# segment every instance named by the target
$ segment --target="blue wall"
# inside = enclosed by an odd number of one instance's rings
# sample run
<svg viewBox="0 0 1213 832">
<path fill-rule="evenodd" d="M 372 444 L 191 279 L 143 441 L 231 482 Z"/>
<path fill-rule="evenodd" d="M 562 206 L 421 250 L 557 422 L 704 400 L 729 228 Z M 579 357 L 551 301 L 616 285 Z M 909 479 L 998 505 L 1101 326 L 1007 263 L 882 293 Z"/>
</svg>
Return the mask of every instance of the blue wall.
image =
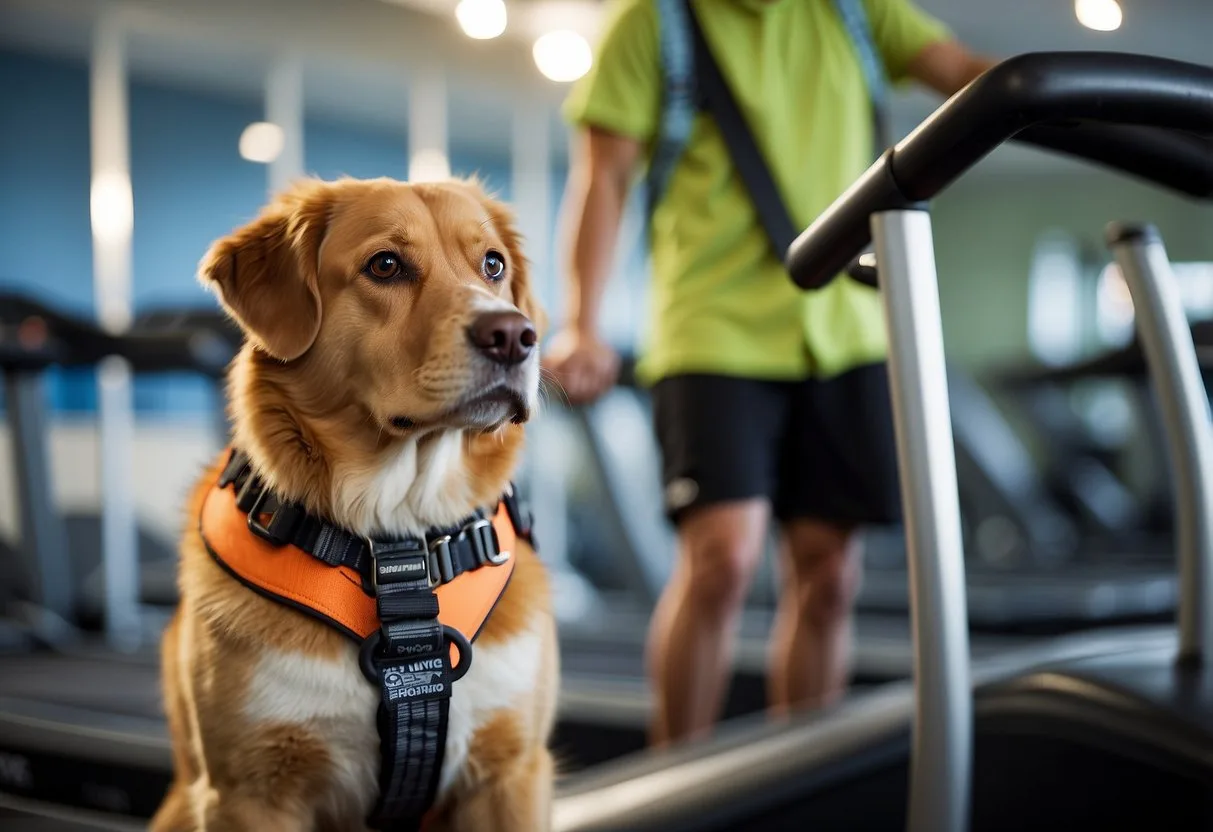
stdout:
<svg viewBox="0 0 1213 832">
<path fill-rule="evenodd" d="M 195 278 L 196 263 L 213 240 L 255 215 L 265 198 L 265 166 L 241 160 L 236 147 L 243 127 L 262 116 L 260 102 L 172 88 L 135 79 L 129 89 L 131 168 L 135 221 L 133 244 L 133 297 L 136 314 L 152 307 L 214 305 Z M 21 290 L 66 310 L 88 316 L 93 313 L 91 242 L 89 216 L 89 114 L 87 65 L 0 50 L 0 254 L 0 288 Z M 305 167 L 310 172 L 329 179 L 339 175 L 405 177 L 407 170 L 407 135 L 311 117 L 305 123 Z M 136 408 L 143 413 L 202 413 L 217 404 L 212 390 L 200 379 L 184 375 L 136 379 Z M 95 407 L 94 381 L 90 372 L 51 372 L 48 387 L 52 406 L 59 411 L 90 413 Z M 455 174 L 477 173 L 505 198 L 510 197 L 508 146 L 498 158 L 489 158 L 453 146 L 452 167 Z M 563 188 L 563 170 L 557 170 L 554 182 L 553 214 Z"/>
<path fill-rule="evenodd" d="M 91 288 L 92 270 L 88 196 L 90 164 L 88 121 L 88 76 L 83 64 L 53 63 L 0 52 L 0 204 L 0 286 L 20 286 L 63 306 L 87 314 L 93 309 Z"/>
</svg>

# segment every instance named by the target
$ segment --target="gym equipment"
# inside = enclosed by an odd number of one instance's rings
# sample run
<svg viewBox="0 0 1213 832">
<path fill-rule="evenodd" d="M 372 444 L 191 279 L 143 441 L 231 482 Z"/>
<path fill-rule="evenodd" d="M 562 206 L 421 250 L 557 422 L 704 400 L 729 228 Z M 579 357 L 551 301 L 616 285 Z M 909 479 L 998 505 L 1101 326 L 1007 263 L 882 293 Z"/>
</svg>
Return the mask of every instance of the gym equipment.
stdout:
<svg viewBox="0 0 1213 832">
<path fill-rule="evenodd" d="M 42 376 L 47 367 L 91 367 L 109 354 L 125 358 L 136 373 L 195 372 L 218 382 L 242 337 L 219 311 L 157 309 L 142 314 L 124 335 L 117 337 L 20 294 L 0 296 L 0 365 L 5 371 L 9 423 L 19 464 L 17 494 L 21 502 L 22 544 L 5 563 L 22 583 L 12 612 L 24 612 L 23 632 L 30 633 L 0 660 L 0 712 L 6 727 L 0 731 L 0 792 L 43 798 L 48 805 L 73 803 L 124 815 L 151 812 L 164 792 L 168 767 L 160 760 L 149 766 L 148 743 L 164 734 L 160 708 L 158 658 L 153 650 L 129 655 L 107 650 L 90 631 L 109 612 L 95 522 L 83 536 L 92 549 L 73 549 L 53 505 L 49 481 Z M 139 602 L 167 610 L 176 604 L 176 549 L 162 547 L 161 553 L 142 551 Z M 130 740 L 139 751 L 129 768 L 107 753 L 111 739 L 117 747 Z M 217 444 L 226 439 L 227 430 L 221 407 L 216 415 Z M 68 742 L 57 742 L 56 725 L 74 733 Z"/>
<path fill-rule="evenodd" d="M 12 453 L 18 464 L 15 473 L 23 542 L 7 554 L 22 566 L 10 570 L 25 575 L 21 582 L 27 588 L 20 611 L 37 610 L 44 630 L 50 618 L 61 622 L 51 643 L 66 637 L 65 625 L 94 627 L 114 614 L 118 596 L 106 594 L 100 517 L 76 514 L 60 517 L 55 510 L 49 475 L 47 424 L 42 381 L 47 367 L 90 368 L 112 355 L 125 359 L 137 374 L 192 371 L 218 380 L 235 351 L 229 324 L 216 313 L 158 312 L 148 314 L 123 336 L 113 335 L 80 318 L 65 314 L 20 293 L 5 293 L 0 296 L 0 368 L 4 371 L 11 426 Z M 177 603 L 174 583 L 175 550 L 140 530 L 137 543 L 144 573 L 139 582 L 145 592 L 140 601 L 167 606 Z M 129 499 L 129 495 L 105 494 L 105 500 Z"/>
<path fill-rule="evenodd" d="M 1111 227 L 1108 240 L 1133 292 L 1142 336 L 1166 421 L 1178 497 L 1180 597 L 1178 634 L 1156 629 L 1069 637 L 1066 649 L 969 664 L 960 519 L 928 202 L 999 144 L 1014 137 L 1095 161 L 1195 196 L 1213 198 L 1213 155 L 1188 153 L 1191 143 L 1159 129 L 1213 134 L 1213 69 L 1158 58 L 1108 53 L 1036 53 L 1005 60 L 961 91 L 875 164 L 800 236 L 787 254 L 789 272 L 807 290 L 829 282 L 874 238 L 890 346 L 890 368 L 906 516 L 915 653 L 914 679 L 859 697 L 831 713 L 761 727 L 614 768 L 564 790 L 554 827 L 561 832 L 676 830 L 851 828 L 952 832 L 992 829 L 1150 828 L 1165 808 L 1168 829 L 1209 829 L 1213 817 L 1208 785 L 1213 776 L 1213 677 L 1204 655 L 1213 640 L 1213 437 L 1194 355 L 1161 241 L 1146 228 Z M 1034 125 L 1060 123 L 1063 130 L 1037 130 Z"/>
<path fill-rule="evenodd" d="M 65 532 L 53 513 L 46 448 L 42 372 L 50 365 L 70 367 L 88 363 L 82 355 L 86 347 L 95 346 L 95 330 L 68 317 L 55 315 L 24 297 L 5 294 L 0 300 L 0 363 L 4 373 L 6 401 L 15 478 L 21 539 L 20 545 L 5 547 L 7 606 L 5 616 L 31 638 L 57 644 L 70 638 L 74 613 L 72 571 Z M 61 335 L 52 339 L 52 331 Z"/>
<path fill-rule="evenodd" d="M 961 369 L 948 366 L 948 387 L 966 555 L 966 583 L 969 597 L 968 616 L 971 627 L 982 632 L 1013 631 L 1052 632 L 1158 618 L 1175 612 L 1174 552 L 1162 552 L 1167 541 L 1138 529 L 1099 536 L 1056 499 L 1030 458 L 1029 451 L 1007 423 L 986 392 Z M 857 608 L 864 612 L 905 613 L 908 579 L 903 546 L 890 542 L 880 559 L 869 559 Z"/>
<path fill-rule="evenodd" d="M 1152 466 L 1151 481 L 1140 484 L 1132 491 L 1109 470 L 1108 457 L 1123 448 L 1108 448 L 1093 439 L 1066 396 L 1074 385 L 1093 382 L 1118 382 L 1140 403 L 1146 429 L 1134 439 L 1145 442 L 1145 455 L 1152 459 L 1164 456 L 1165 442 L 1156 404 L 1152 399 L 1141 340 L 1135 337 L 1128 345 L 1061 367 L 1010 367 L 993 374 L 993 381 L 1037 424 L 1039 436 L 1046 441 L 1055 472 L 1056 487 L 1070 501 L 1080 506 L 1086 520 L 1101 534 L 1116 536 L 1146 528 L 1161 537 L 1173 533 L 1171 511 L 1173 500 L 1165 464 Z M 1213 321 L 1198 321 L 1189 325 L 1207 390 L 1213 367 Z"/>
<path fill-rule="evenodd" d="M 164 307 L 148 309 L 136 315 L 131 328 L 121 341 L 126 356 L 136 374 L 185 372 L 198 375 L 214 384 L 216 406 L 212 415 L 214 447 L 221 448 L 226 444 L 230 432 L 222 387 L 228 365 L 243 344 L 243 332 L 218 309 Z M 169 610 L 178 602 L 176 579 L 177 553 L 174 540 L 171 546 L 158 545 L 155 549 L 140 549 L 138 602 L 146 609 Z M 85 624 L 94 623 L 104 615 L 104 593 L 103 570 L 97 569 L 86 577 L 80 599 L 80 616 Z M 167 342 L 178 345 L 174 352 L 161 353 L 155 363 L 148 360 L 148 350 L 142 344 L 154 345 Z M 67 516 L 69 539 L 73 546 L 80 534 L 73 534 L 73 516 Z M 96 562 L 100 552 L 89 561 Z"/>
</svg>

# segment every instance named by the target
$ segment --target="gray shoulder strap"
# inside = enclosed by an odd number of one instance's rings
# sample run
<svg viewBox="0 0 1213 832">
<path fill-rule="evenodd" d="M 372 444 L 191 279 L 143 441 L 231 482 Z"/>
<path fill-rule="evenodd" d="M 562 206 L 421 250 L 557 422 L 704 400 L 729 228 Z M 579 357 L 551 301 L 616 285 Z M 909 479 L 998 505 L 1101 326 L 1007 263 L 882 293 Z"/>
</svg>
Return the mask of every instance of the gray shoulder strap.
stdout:
<svg viewBox="0 0 1213 832">
<path fill-rule="evenodd" d="M 647 218 L 651 216 L 689 139 L 697 111 L 695 95 L 695 71 L 689 25 L 686 16 L 685 0 L 654 0 L 658 9 L 660 61 L 662 72 L 661 114 L 658 133 L 647 176 Z"/>
<path fill-rule="evenodd" d="M 693 47 L 685 0 L 654 0 L 658 13 L 660 62 L 662 75 L 662 91 L 659 127 L 646 182 L 646 219 L 650 219 L 689 140 L 697 111 L 696 82 Z M 888 94 L 888 83 L 882 60 L 876 47 L 863 0 L 833 0 L 836 9 L 857 51 L 872 102 L 876 150 L 880 153 L 890 142 L 885 113 Z"/>
<path fill-rule="evenodd" d="M 887 121 L 888 81 L 883 61 L 876 46 L 868 17 L 862 0 L 834 0 L 835 7 L 853 44 L 857 50 L 872 104 L 876 155 L 880 154 L 891 142 Z"/>
</svg>

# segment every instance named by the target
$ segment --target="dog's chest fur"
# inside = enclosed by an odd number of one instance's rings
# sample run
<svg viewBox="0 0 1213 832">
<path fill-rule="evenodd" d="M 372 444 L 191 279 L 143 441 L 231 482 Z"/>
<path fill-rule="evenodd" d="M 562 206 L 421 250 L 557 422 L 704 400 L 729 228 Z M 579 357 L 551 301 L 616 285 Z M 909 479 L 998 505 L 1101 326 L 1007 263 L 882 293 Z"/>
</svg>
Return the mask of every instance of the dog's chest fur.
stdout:
<svg viewBox="0 0 1213 832">
<path fill-rule="evenodd" d="M 332 503 L 336 512 L 348 527 L 365 531 L 413 529 L 434 524 L 447 524 L 460 519 L 465 512 L 452 511 L 451 506 L 467 504 L 467 482 L 461 476 L 461 437 L 457 431 L 444 431 L 423 444 L 414 440 L 406 442 L 398 452 L 372 466 L 333 465 Z M 420 522 L 421 517 L 430 518 L 430 523 Z"/>
</svg>

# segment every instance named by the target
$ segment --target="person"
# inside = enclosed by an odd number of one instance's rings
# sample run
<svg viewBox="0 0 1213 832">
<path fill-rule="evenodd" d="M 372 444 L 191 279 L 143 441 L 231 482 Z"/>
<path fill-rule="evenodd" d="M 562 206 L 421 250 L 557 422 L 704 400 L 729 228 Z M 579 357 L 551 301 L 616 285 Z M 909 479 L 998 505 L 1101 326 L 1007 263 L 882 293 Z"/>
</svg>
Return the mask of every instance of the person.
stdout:
<svg viewBox="0 0 1213 832">
<path fill-rule="evenodd" d="M 770 707 L 777 714 L 834 703 L 844 692 L 850 672 L 853 604 L 860 578 L 860 527 L 899 520 L 899 486 L 885 366 L 885 332 L 877 292 L 845 276 L 812 293 L 795 287 L 773 251 L 711 115 L 699 112 L 682 156 L 648 219 L 651 283 L 646 341 L 635 371 L 649 388 L 662 460 L 665 510 L 676 529 L 677 559 L 651 619 L 646 662 L 657 701 L 649 738 L 656 747 L 710 732 L 724 706 L 740 612 L 766 547 L 771 519 L 778 522 L 781 581 L 771 640 L 768 679 Z M 859 59 L 831 0 L 693 0 L 696 17 L 798 227 L 804 227 L 872 163 L 872 109 Z M 572 404 L 592 402 L 618 377 L 619 357 L 599 332 L 599 316 L 631 184 L 659 129 L 662 84 L 657 0 L 616 0 L 591 68 L 565 99 L 565 116 L 574 127 L 562 222 L 567 230 L 567 301 L 563 323 L 550 340 L 545 364 Z M 951 95 L 994 63 L 958 43 L 945 26 L 905 0 L 863 0 L 873 41 L 892 84 L 917 80 L 943 95 Z"/>
</svg>

